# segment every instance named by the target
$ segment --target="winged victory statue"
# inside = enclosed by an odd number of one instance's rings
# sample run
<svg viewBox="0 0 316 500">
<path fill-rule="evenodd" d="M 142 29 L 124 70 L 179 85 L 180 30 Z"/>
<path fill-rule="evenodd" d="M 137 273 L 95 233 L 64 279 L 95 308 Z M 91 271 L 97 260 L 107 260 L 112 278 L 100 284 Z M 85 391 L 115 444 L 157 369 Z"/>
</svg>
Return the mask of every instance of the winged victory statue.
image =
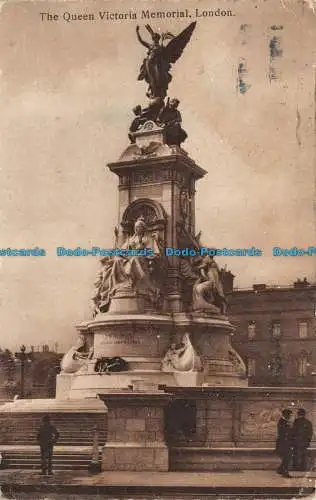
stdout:
<svg viewBox="0 0 316 500">
<path fill-rule="evenodd" d="M 162 98 L 166 98 L 168 86 L 172 78 L 170 73 L 171 65 L 175 63 L 179 58 L 190 39 L 197 23 L 192 21 L 179 35 L 175 36 L 168 32 L 160 34 L 156 32 L 147 24 L 146 27 L 151 36 L 151 43 L 142 39 L 139 32 L 139 26 L 136 27 L 136 32 L 139 42 L 148 49 L 147 54 L 141 66 L 138 78 L 138 80 L 145 80 L 148 85 L 147 97 L 151 99 Z M 166 45 L 164 44 L 169 38 L 169 42 Z"/>
</svg>

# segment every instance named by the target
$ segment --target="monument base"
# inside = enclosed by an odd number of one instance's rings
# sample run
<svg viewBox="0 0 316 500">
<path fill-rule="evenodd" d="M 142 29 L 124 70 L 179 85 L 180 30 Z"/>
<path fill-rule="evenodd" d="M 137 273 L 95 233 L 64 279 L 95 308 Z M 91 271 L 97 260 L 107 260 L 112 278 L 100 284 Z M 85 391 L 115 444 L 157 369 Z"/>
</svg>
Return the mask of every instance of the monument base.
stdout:
<svg viewBox="0 0 316 500">
<path fill-rule="evenodd" d="M 166 438 L 169 448 L 169 460 L 170 470 L 185 471 L 207 471 L 241 469 L 258 469 L 275 470 L 280 463 L 280 459 L 275 452 L 277 425 L 283 409 L 288 408 L 292 410 L 294 417 L 299 407 L 305 408 L 309 419 L 313 422 L 315 413 L 315 392 L 314 388 L 277 387 L 211 388 L 207 387 L 199 388 L 168 387 L 164 389 L 169 393 L 170 401 L 166 418 Z M 313 467 L 312 462 L 316 455 L 315 441 L 313 440 L 308 450 L 309 458 L 309 467 Z"/>
<path fill-rule="evenodd" d="M 243 377 L 244 376 L 239 376 L 234 373 L 222 373 L 206 374 L 202 372 L 186 372 L 188 373 L 180 372 L 173 372 L 173 376 L 176 386 L 184 388 L 195 387 L 214 387 L 212 388 L 221 387 L 248 387 L 248 380 Z"/>
<path fill-rule="evenodd" d="M 0 450 L 6 467 L 16 467 L 19 459 L 20 468 L 33 469 L 35 457 L 40 468 L 39 450 L 36 435 L 43 416 L 48 413 L 60 432 L 60 438 L 54 456 L 54 466 L 58 471 L 78 465 L 87 469 L 94 455 L 94 427 L 98 428 L 98 456 L 104 470 L 189 471 L 247 469 L 275 470 L 279 462 L 275 449 L 277 423 L 283 408 L 291 408 L 294 416 L 298 408 L 305 407 L 309 420 L 314 421 L 316 396 L 314 388 L 276 387 L 174 387 L 168 386 L 162 391 L 144 390 L 124 391 L 112 390 L 99 394 L 99 398 L 89 398 L 78 400 L 20 400 L 2 405 L 0 413 Z M 310 464 L 316 456 L 315 439 L 309 448 Z"/>
<path fill-rule="evenodd" d="M 150 446 L 146 446 L 135 443 L 131 444 L 106 443 L 103 449 L 102 456 L 102 470 L 113 471 L 156 471 L 169 471 L 169 451 L 167 446 L 161 444 L 158 446 L 154 444 Z"/>
<path fill-rule="evenodd" d="M 108 410 L 108 439 L 103 449 L 102 460 L 102 470 L 154 471 L 169 471 L 169 452 L 165 440 L 164 429 L 165 425 L 164 410 L 169 401 L 169 396 L 163 393 L 155 392 L 141 392 L 136 393 L 125 392 L 108 393 L 99 395 L 106 405 Z"/>
<path fill-rule="evenodd" d="M 62 373 L 58 375 L 56 395 L 57 399 L 68 398 L 75 399 L 95 396 L 100 393 L 110 390 L 126 390 L 130 388 L 157 389 L 161 386 L 198 387 L 247 387 L 246 375 L 236 367 L 230 356 L 232 349 L 230 342 L 230 335 L 233 329 L 227 317 L 219 315 L 179 313 L 172 315 L 154 313 L 144 314 L 114 314 L 112 309 L 108 314 L 98 314 L 94 320 L 81 324 L 77 327 L 83 336 L 93 339 L 93 359 L 89 360 L 80 370 L 72 374 Z M 118 372 L 106 371 L 102 373 L 95 372 L 97 360 L 120 356 L 127 364 L 129 370 Z M 179 355 L 174 364 L 166 364 L 164 360 L 172 345 L 184 346 L 185 355 Z M 116 300 L 130 301 L 136 298 L 118 296 L 112 304 L 115 309 Z M 194 365 L 195 357 L 201 360 L 199 368 Z M 188 344 L 183 343 L 186 337 Z"/>
<path fill-rule="evenodd" d="M 176 386 L 184 388 L 197 387 L 247 387 L 248 383 L 247 379 L 234 373 L 207 373 L 194 371 L 186 372 L 175 371 L 171 372 L 165 372 L 158 370 L 135 370 L 116 373 L 64 374 L 58 375 L 58 381 L 56 394 L 56 398 L 60 400 L 67 399 L 95 398 L 100 393 L 115 390 L 121 390 L 126 391 L 131 390 L 156 391 L 165 386 Z"/>
</svg>

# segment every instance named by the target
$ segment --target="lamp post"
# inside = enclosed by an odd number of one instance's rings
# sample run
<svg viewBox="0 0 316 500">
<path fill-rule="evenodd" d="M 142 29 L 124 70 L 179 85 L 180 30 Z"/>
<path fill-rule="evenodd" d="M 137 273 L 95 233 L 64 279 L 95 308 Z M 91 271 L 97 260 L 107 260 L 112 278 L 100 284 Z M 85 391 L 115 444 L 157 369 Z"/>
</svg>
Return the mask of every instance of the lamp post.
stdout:
<svg viewBox="0 0 316 500">
<path fill-rule="evenodd" d="M 24 397 L 25 375 L 25 364 L 26 362 L 30 363 L 32 361 L 33 357 L 32 352 L 27 353 L 25 345 L 20 346 L 20 351 L 15 353 L 15 358 L 20 361 L 20 398 L 23 399 Z"/>
</svg>

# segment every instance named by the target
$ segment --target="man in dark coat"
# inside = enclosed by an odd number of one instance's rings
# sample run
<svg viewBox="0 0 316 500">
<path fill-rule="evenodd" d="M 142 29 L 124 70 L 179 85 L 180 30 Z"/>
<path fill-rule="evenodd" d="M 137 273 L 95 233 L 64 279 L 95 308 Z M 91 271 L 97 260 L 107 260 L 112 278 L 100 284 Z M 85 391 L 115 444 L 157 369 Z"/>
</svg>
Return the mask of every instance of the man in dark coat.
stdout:
<svg viewBox="0 0 316 500">
<path fill-rule="evenodd" d="M 282 460 L 280 465 L 276 472 L 284 477 L 291 477 L 289 474 L 289 466 L 291 458 L 292 452 L 293 441 L 292 440 L 292 428 L 289 421 L 292 414 L 292 410 L 286 409 L 282 411 L 282 415 L 278 422 L 277 427 L 276 452 Z"/>
<path fill-rule="evenodd" d="M 297 411 L 297 417 L 294 422 L 293 427 L 293 442 L 294 454 L 293 461 L 294 469 L 298 471 L 307 471 L 307 449 L 309 446 L 313 436 L 313 429 L 312 424 L 306 417 L 306 411 L 302 408 Z"/>
<path fill-rule="evenodd" d="M 37 435 L 37 439 L 39 443 L 41 452 L 41 464 L 42 470 L 41 475 L 47 475 L 45 474 L 51 475 L 52 471 L 53 446 L 58 441 L 59 434 L 55 426 L 51 424 L 49 415 L 45 415 L 42 420 L 42 425 L 41 425 Z"/>
</svg>

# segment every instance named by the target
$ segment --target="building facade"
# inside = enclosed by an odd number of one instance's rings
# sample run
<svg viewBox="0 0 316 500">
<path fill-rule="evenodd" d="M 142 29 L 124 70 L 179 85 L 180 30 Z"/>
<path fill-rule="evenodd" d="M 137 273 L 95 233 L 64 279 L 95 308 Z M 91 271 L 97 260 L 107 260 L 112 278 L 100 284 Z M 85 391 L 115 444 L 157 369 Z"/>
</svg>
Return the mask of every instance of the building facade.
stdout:
<svg viewBox="0 0 316 500">
<path fill-rule="evenodd" d="M 265 385 L 314 387 L 316 380 L 316 284 L 311 284 L 304 280 L 297 280 L 292 286 L 284 287 L 270 287 L 266 285 L 254 285 L 252 289 L 235 289 L 228 294 L 230 317 L 236 329 L 233 335 L 232 343 L 246 363 L 250 385 L 260 386 Z"/>
</svg>

